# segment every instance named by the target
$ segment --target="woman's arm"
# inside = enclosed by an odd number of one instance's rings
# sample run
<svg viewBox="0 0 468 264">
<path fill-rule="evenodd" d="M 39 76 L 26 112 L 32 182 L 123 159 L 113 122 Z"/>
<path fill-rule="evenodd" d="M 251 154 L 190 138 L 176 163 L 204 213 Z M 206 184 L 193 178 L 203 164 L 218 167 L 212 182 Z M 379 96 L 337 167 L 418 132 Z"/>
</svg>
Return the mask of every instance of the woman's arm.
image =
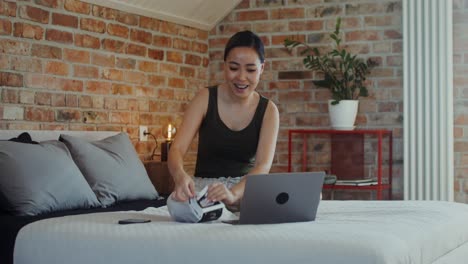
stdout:
<svg viewBox="0 0 468 264">
<path fill-rule="evenodd" d="M 185 112 L 183 120 L 169 151 L 168 164 L 169 171 L 174 180 L 175 186 L 173 198 L 180 201 L 185 201 L 196 195 L 192 177 L 185 172 L 183 164 L 183 159 L 192 141 L 199 129 L 202 121 L 206 113 L 208 105 L 208 97 L 209 93 L 208 89 L 201 89 L 191 102 Z"/>
</svg>

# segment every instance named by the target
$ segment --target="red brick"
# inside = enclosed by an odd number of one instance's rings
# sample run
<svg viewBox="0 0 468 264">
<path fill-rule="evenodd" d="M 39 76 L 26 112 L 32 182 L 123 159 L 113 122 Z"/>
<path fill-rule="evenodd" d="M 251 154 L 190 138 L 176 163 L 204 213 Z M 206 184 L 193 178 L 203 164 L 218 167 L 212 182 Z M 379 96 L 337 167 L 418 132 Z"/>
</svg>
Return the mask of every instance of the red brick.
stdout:
<svg viewBox="0 0 468 264">
<path fill-rule="evenodd" d="M 217 38 L 215 39 L 210 39 L 209 41 L 209 45 L 210 49 L 216 48 L 220 48 L 224 49 L 225 46 L 228 41 L 228 38 Z"/>
<path fill-rule="evenodd" d="M 132 58 L 122 58 L 120 57 L 116 59 L 116 63 L 115 64 L 117 68 L 130 69 L 135 69 L 136 64 L 136 60 Z"/>
<path fill-rule="evenodd" d="M 51 106 L 60 107 L 65 107 L 66 105 L 66 98 L 65 94 L 61 93 L 62 94 L 53 94 L 51 97 Z"/>
<path fill-rule="evenodd" d="M 0 1 L 0 15 L 8 16 L 12 17 L 16 17 L 16 14 L 17 6 L 15 2 L 10 2 Z"/>
<path fill-rule="evenodd" d="M 8 54 L 21 55 L 29 55 L 30 44 L 25 42 L 16 41 L 4 39 L 0 39 L 0 53 Z"/>
<path fill-rule="evenodd" d="M 279 9 L 272 9 L 271 11 L 271 15 L 270 19 L 295 19 L 304 18 L 305 15 L 304 10 L 306 9 L 302 8 L 281 8 Z"/>
<path fill-rule="evenodd" d="M 124 84 L 118 84 L 114 83 L 113 85 L 112 83 L 111 93 L 114 95 L 133 95 L 133 91 L 132 86 Z"/>
<path fill-rule="evenodd" d="M 92 64 L 100 66 L 111 67 L 112 69 L 115 65 L 115 56 L 102 53 L 93 53 L 92 56 Z"/>
<path fill-rule="evenodd" d="M 129 25 L 134 26 L 138 25 L 139 17 L 136 15 L 120 11 L 118 11 L 116 19 L 119 22 Z"/>
<path fill-rule="evenodd" d="M 172 47 L 172 39 L 171 37 L 155 35 L 153 38 L 152 45 L 162 48 L 167 48 Z"/>
<path fill-rule="evenodd" d="M 267 20 L 268 18 L 268 12 L 265 10 L 255 10 L 251 11 L 239 11 L 237 14 L 236 20 L 239 21 L 250 21 Z"/>
<path fill-rule="evenodd" d="M 48 108 L 32 107 L 25 107 L 25 120 L 27 121 L 42 122 L 53 122 L 54 120 L 54 111 Z"/>
<path fill-rule="evenodd" d="M 68 44 L 72 44 L 73 42 L 73 34 L 69 32 L 61 31 L 53 29 L 47 29 L 46 32 L 46 40 L 58 42 Z"/>
<path fill-rule="evenodd" d="M 86 96 L 80 96 L 79 99 L 79 107 L 82 108 L 92 108 L 93 106 L 92 101 L 92 97 L 88 95 L 84 95 Z"/>
<path fill-rule="evenodd" d="M 11 35 L 12 31 L 12 25 L 11 21 L 4 19 L 0 19 L 0 35 Z"/>
<path fill-rule="evenodd" d="M 368 30 L 366 31 L 356 31 L 348 32 L 345 34 L 345 38 L 347 42 L 354 41 L 360 41 L 365 40 L 370 41 L 380 40 L 378 32 L 374 30 Z"/>
<path fill-rule="evenodd" d="M 124 78 L 126 82 L 140 84 L 145 84 L 146 81 L 145 74 L 140 72 L 131 71 L 128 71 L 124 72 Z"/>
<path fill-rule="evenodd" d="M 3 89 L 1 94 L 1 98 L 3 103 L 8 103 L 15 104 L 19 102 L 19 97 L 18 92 L 17 90 Z"/>
<path fill-rule="evenodd" d="M 125 48 L 125 44 L 124 42 L 110 39 L 103 39 L 102 42 L 102 46 L 105 50 L 118 53 L 123 53 Z"/>
<path fill-rule="evenodd" d="M 110 94 L 111 88 L 111 83 L 109 82 L 92 81 L 88 81 L 86 87 L 86 91 L 93 94 Z"/>
<path fill-rule="evenodd" d="M 91 79 L 95 79 L 99 78 L 99 69 L 96 67 L 84 65 L 74 65 L 74 75 L 72 76 L 77 77 L 79 77 Z"/>
<path fill-rule="evenodd" d="M 52 24 L 55 25 L 63 26 L 73 28 L 78 28 L 78 17 L 70 15 L 55 13 L 53 13 L 52 16 Z"/>
<path fill-rule="evenodd" d="M 402 39 L 402 33 L 400 31 L 394 30 L 385 30 L 384 33 L 384 37 L 385 35 L 384 39 Z"/>
<path fill-rule="evenodd" d="M 147 49 L 145 46 L 133 44 L 128 44 L 126 48 L 126 53 L 129 54 L 139 56 L 146 56 L 146 53 Z"/>
<path fill-rule="evenodd" d="M 207 53 L 208 51 L 208 45 L 204 43 L 194 42 L 192 42 L 191 46 L 191 51 L 201 53 Z"/>
<path fill-rule="evenodd" d="M 0 70 L 9 70 L 11 69 L 9 63 L 9 57 L 11 57 L 5 54 L 0 54 Z"/>
<path fill-rule="evenodd" d="M 19 93 L 19 102 L 22 104 L 34 104 L 34 102 L 35 92 L 32 91 L 22 90 Z"/>
<path fill-rule="evenodd" d="M 75 34 L 75 45 L 79 47 L 89 48 L 94 49 L 99 49 L 101 45 L 99 38 L 95 37 L 89 35 Z"/>
<path fill-rule="evenodd" d="M 174 51 L 168 51 L 166 52 L 167 56 L 167 61 L 172 62 L 179 63 L 183 63 L 183 58 L 184 60 L 183 54 L 182 52 Z"/>
<path fill-rule="evenodd" d="M 111 112 L 110 117 L 110 121 L 111 123 L 124 124 L 130 124 L 131 122 L 131 114 L 128 112 Z"/>
<path fill-rule="evenodd" d="M 58 0 L 35 0 L 35 2 L 36 4 L 44 6 L 53 8 L 57 8 L 59 5 Z"/>
<path fill-rule="evenodd" d="M 106 29 L 106 23 L 102 21 L 94 19 L 88 18 L 81 18 L 80 21 L 80 29 L 88 31 L 100 33 L 104 33 Z"/>
<path fill-rule="evenodd" d="M 293 21 L 289 22 L 289 31 L 320 31 L 324 29 L 324 26 L 323 21 L 308 20 L 306 21 Z"/>
<path fill-rule="evenodd" d="M 140 16 L 140 27 L 152 30 L 153 31 L 158 31 L 159 29 L 160 21 L 156 19 L 142 16 L 141 18 Z"/>
<path fill-rule="evenodd" d="M 180 69 L 180 76 L 188 78 L 194 78 L 195 76 L 195 69 L 191 67 L 181 66 Z"/>
<path fill-rule="evenodd" d="M 158 98 L 162 100 L 173 100 L 174 96 L 174 91 L 171 89 L 159 89 L 158 92 Z"/>
<path fill-rule="evenodd" d="M 67 109 L 56 110 L 56 121 L 63 122 L 77 122 L 81 121 L 81 112 L 77 110 Z"/>
<path fill-rule="evenodd" d="M 84 123 L 97 124 L 108 124 L 109 122 L 109 113 L 105 112 L 97 111 L 87 111 L 83 113 L 83 121 Z M 109 129 L 107 127 L 106 129 L 102 131 L 109 131 Z M 92 108 L 96 108 L 94 104 Z"/>
<path fill-rule="evenodd" d="M 23 87 L 23 74 L 4 72 L 0 72 L 0 86 Z"/>
<path fill-rule="evenodd" d="M 90 54 L 88 51 L 78 50 L 68 49 L 64 49 L 64 58 L 66 61 L 73 62 L 84 63 L 89 64 L 90 62 Z"/>
<path fill-rule="evenodd" d="M 189 50 L 190 46 L 190 42 L 184 39 L 177 38 L 173 40 L 173 47 L 174 49 L 178 49 L 186 51 Z"/>
<path fill-rule="evenodd" d="M 109 98 L 111 97 L 106 97 L 104 103 L 104 109 L 117 109 L 117 106 L 115 97 Z"/>
<path fill-rule="evenodd" d="M 66 106 L 69 107 L 78 107 L 79 103 L 78 102 L 78 96 L 73 94 L 67 94 L 66 97 Z"/>
<path fill-rule="evenodd" d="M 171 35 L 178 35 L 179 33 L 180 27 L 176 24 L 169 22 L 165 21 L 161 21 L 160 24 L 160 30 L 163 34 L 164 33 Z"/>
<path fill-rule="evenodd" d="M 129 30 L 128 27 L 117 24 L 108 24 L 107 29 L 107 33 L 109 33 L 111 35 L 124 38 L 128 38 L 129 34 Z"/>
<path fill-rule="evenodd" d="M 107 69 L 103 70 L 103 76 L 101 76 L 105 79 L 117 81 L 123 81 L 123 73 L 121 70 L 111 69 Z"/>
<path fill-rule="evenodd" d="M 288 30 L 288 22 L 284 20 L 283 21 L 267 22 L 263 22 L 255 23 L 253 26 L 253 31 L 259 33 L 268 33 L 287 32 Z"/>
<path fill-rule="evenodd" d="M 142 61 L 140 62 L 139 63 L 138 70 L 145 72 L 157 72 L 158 70 L 158 63 L 154 62 L 146 61 Z"/>
<path fill-rule="evenodd" d="M 36 7 L 28 6 L 20 6 L 19 13 L 19 17 L 29 20 L 37 22 L 44 24 L 47 24 L 49 21 L 49 12 L 45 10 Z"/>
<path fill-rule="evenodd" d="M 156 60 L 163 60 L 164 58 L 164 52 L 163 50 L 153 49 L 148 49 L 148 57 Z"/>
<path fill-rule="evenodd" d="M 168 78 L 168 85 L 169 87 L 178 88 L 185 88 L 185 79 L 179 78 Z"/>
<path fill-rule="evenodd" d="M 65 91 L 82 92 L 83 90 L 83 81 L 68 79 L 60 79 L 58 80 L 57 81 L 57 88 L 60 90 Z"/>
<path fill-rule="evenodd" d="M 135 95 L 138 97 L 154 97 L 155 95 L 155 89 L 152 87 L 136 86 L 135 89 Z"/>
<path fill-rule="evenodd" d="M 186 54 L 185 57 L 185 63 L 191 65 L 195 65 L 197 66 L 201 64 L 201 57 L 196 55 L 190 54 Z"/>
<path fill-rule="evenodd" d="M 197 29 L 185 26 L 182 26 L 179 31 L 179 35 L 188 38 L 193 39 L 197 39 L 198 37 L 199 30 Z"/>
<path fill-rule="evenodd" d="M 39 92 L 35 94 L 35 103 L 38 105 L 51 105 L 52 99 L 52 95 L 51 93 Z"/>
<path fill-rule="evenodd" d="M 65 0 L 64 6 L 65 10 L 72 12 L 84 14 L 90 14 L 90 10 L 91 5 L 87 3 L 76 0 Z"/>
<path fill-rule="evenodd" d="M 14 28 L 14 36 L 17 37 L 21 37 L 39 40 L 43 39 L 44 31 L 44 29 L 39 26 L 29 24 L 21 23 L 17 22 L 19 23 L 15 23 Z"/>
<path fill-rule="evenodd" d="M 68 64 L 66 63 L 55 61 L 48 61 L 45 65 L 45 73 L 47 74 L 60 75 L 65 76 L 69 74 Z"/>
<path fill-rule="evenodd" d="M 166 77 L 162 76 L 155 75 L 151 75 L 149 76 L 148 77 L 148 84 L 149 84 L 154 87 L 161 87 L 165 85 L 166 81 Z"/>
<path fill-rule="evenodd" d="M 11 58 L 10 66 L 11 64 L 11 69 L 15 71 L 28 72 L 34 72 L 41 73 L 42 71 L 42 60 L 32 57 L 28 57 L 19 56 L 15 57 Z"/>
<path fill-rule="evenodd" d="M 148 32 L 140 30 L 132 29 L 130 32 L 130 39 L 133 41 L 147 44 L 151 44 L 152 40 L 152 34 Z"/>
<path fill-rule="evenodd" d="M 93 5 L 92 10 L 93 17 L 94 16 L 104 18 L 108 20 L 115 20 L 119 11 L 118 11 L 115 9 Z"/>
<path fill-rule="evenodd" d="M 34 56 L 42 58 L 58 59 L 62 59 L 62 49 L 57 47 L 44 45 L 38 44 L 33 44 L 31 51 L 31 55 Z"/>
</svg>

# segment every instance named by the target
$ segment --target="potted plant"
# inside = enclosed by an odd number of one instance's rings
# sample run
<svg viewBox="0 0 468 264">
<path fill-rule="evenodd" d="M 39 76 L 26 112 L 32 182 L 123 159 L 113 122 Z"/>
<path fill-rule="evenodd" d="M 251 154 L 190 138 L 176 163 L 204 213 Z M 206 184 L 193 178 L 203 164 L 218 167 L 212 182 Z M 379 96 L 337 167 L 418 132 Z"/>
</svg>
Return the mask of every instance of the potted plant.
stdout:
<svg viewBox="0 0 468 264">
<path fill-rule="evenodd" d="M 291 49 L 297 46 L 302 46 L 306 48 L 300 54 L 304 56 L 303 63 L 305 67 L 312 70 L 323 74 L 324 79 L 311 81 L 317 86 L 327 88 L 331 91 L 332 98 L 329 102 L 330 121 L 333 128 L 338 129 L 353 129 L 357 113 L 358 103 L 359 97 L 368 97 L 368 90 L 365 84 L 366 77 L 370 72 L 370 70 L 374 65 L 371 60 L 365 61 L 350 53 L 342 44 L 342 38 L 340 30 L 341 20 L 339 16 L 336 22 L 335 31 L 330 34 L 331 39 L 335 42 L 332 50 L 322 54 L 317 47 L 312 47 L 303 42 L 289 39 L 285 39 L 284 43 L 285 47 Z"/>
</svg>

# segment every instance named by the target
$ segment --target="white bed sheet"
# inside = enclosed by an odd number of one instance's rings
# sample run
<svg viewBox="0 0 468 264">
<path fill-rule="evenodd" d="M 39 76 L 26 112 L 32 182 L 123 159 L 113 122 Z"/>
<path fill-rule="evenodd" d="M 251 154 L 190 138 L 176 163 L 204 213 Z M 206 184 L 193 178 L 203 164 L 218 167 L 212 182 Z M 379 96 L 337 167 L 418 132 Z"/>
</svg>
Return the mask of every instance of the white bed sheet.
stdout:
<svg viewBox="0 0 468 264">
<path fill-rule="evenodd" d="M 422 201 L 322 201 L 319 208 L 316 221 L 312 222 L 268 225 L 256 225 L 235 226 L 218 222 L 199 224 L 187 224 L 171 222 L 166 207 L 156 208 L 148 208 L 144 211 L 117 212 L 70 216 L 39 221 L 28 225 L 19 232 L 16 242 L 14 256 L 15 264 L 84 263 L 111 263 L 115 264 L 142 263 L 236 263 L 295 263 L 371 263 L 388 264 L 410 263 L 414 264 L 443 263 L 448 259 L 452 263 L 465 263 L 468 249 L 468 205 L 450 202 Z M 151 224 L 117 225 L 119 218 L 151 218 Z M 225 212 L 221 219 L 233 218 L 232 214 Z"/>
</svg>

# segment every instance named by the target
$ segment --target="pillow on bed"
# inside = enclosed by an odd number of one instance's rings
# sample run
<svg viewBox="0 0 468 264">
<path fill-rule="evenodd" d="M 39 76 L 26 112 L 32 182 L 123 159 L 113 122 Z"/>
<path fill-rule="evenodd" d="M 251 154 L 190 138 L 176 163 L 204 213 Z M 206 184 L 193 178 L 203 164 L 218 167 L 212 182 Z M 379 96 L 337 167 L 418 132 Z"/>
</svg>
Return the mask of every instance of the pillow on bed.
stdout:
<svg viewBox="0 0 468 264">
<path fill-rule="evenodd" d="M 48 141 L 37 144 L 27 144 L 10 141 L 0 141 L 0 204 L 3 209 L 16 215 L 35 215 L 54 211 L 70 209 L 95 207 L 100 205 L 95 195 L 92 191 L 79 169 L 73 161 L 67 148 L 62 142 L 56 141 Z"/>
<path fill-rule="evenodd" d="M 135 149 L 126 133 L 121 133 L 99 141 L 89 142 L 73 136 L 67 135 L 61 135 L 59 139 L 66 144 L 70 151 L 75 162 L 78 166 L 96 195 L 103 206 L 108 206 L 118 201 L 142 199 L 156 199 L 158 194 L 150 180 L 142 162 L 138 156 Z"/>
</svg>

